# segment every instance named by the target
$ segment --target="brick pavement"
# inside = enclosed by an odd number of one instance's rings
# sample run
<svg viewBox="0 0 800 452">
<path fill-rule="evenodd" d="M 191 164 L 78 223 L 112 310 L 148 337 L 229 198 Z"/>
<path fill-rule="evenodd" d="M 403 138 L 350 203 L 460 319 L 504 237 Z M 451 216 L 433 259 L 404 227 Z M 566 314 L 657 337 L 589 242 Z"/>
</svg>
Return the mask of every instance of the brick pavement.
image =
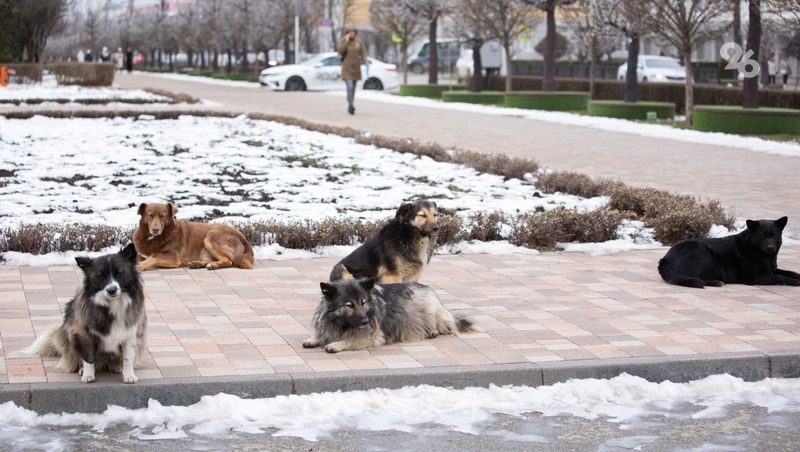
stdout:
<svg viewBox="0 0 800 452">
<path fill-rule="evenodd" d="M 300 344 L 308 335 L 308 325 L 319 298 L 318 281 L 327 277 L 334 258 L 259 262 L 253 271 L 159 270 L 145 273 L 149 322 L 147 352 L 140 360 L 136 371 L 142 382 L 180 383 L 189 377 L 212 382 L 234 376 L 257 379 L 272 376 L 357 376 L 373 370 L 406 375 L 431 369 L 468 369 L 520 364 L 570 364 L 616 362 L 627 359 L 671 361 L 689 358 L 789 355 L 789 374 L 800 373 L 800 288 L 731 286 L 701 290 L 669 286 L 659 279 L 655 266 L 664 249 L 599 256 L 557 253 L 505 256 L 479 255 L 436 255 L 422 281 L 435 287 L 448 309 L 465 311 L 475 319 L 482 332 L 332 355 L 320 350 L 304 350 Z M 341 114 L 340 98 L 312 93 L 277 93 L 168 81 L 137 75 L 119 79 L 126 87 L 153 86 L 187 92 L 215 102 L 214 108 L 295 115 L 310 121 L 352 126 L 387 135 L 407 135 L 486 152 L 497 151 L 537 158 L 543 165 L 621 179 L 626 182 L 722 199 L 740 217 L 790 216 L 790 236 L 794 219 L 800 220 L 800 194 L 794 181 L 800 172 L 800 158 L 770 156 L 714 146 L 680 143 L 503 117 L 483 118 L 476 114 L 435 112 L 363 101 L 356 119 Z M 75 375 L 54 370 L 55 360 L 21 357 L 18 352 L 47 327 L 59 323 L 63 306 L 73 295 L 81 274 L 75 266 L 26 267 L 0 266 L 0 401 L 4 390 L 43 383 L 73 390 L 81 387 Z M 782 267 L 800 271 L 800 245 L 784 246 L 779 262 Z M 117 375 L 99 375 L 100 382 L 117 382 Z M 686 161 L 694 161 L 693 171 L 686 171 Z"/>
<path fill-rule="evenodd" d="M 144 274 L 149 322 L 148 351 L 140 360 L 137 373 L 140 378 L 166 380 L 188 377 L 211 377 L 454 366 L 578 361 L 592 359 L 691 356 L 742 352 L 785 353 L 800 350 L 800 289 L 791 287 L 752 287 L 736 285 L 700 290 L 670 286 L 659 280 L 655 267 L 664 250 L 648 250 L 601 256 L 555 253 L 509 256 L 475 255 L 436 255 L 422 281 L 435 287 L 448 309 L 469 313 L 482 332 L 381 347 L 366 351 L 329 354 L 320 349 L 304 350 L 300 343 L 309 336 L 308 323 L 319 299 L 318 281 L 325 279 L 336 260 L 329 258 L 259 262 L 253 271 L 230 269 L 215 272 L 183 269 L 150 271 Z M 0 266 L 0 383 L 75 382 L 77 376 L 54 370 L 55 360 L 21 357 L 16 351 L 30 344 L 38 333 L 60 321 L 63 306 L 72 296 L 81 276 L 76 266 L 24 267 Z M 800 246 L 786 247 L 779 261 L 784 268 L 800 269 Z M 102 375 L 101 379 L 116 381 L 117 375 Z"/>
</svg>

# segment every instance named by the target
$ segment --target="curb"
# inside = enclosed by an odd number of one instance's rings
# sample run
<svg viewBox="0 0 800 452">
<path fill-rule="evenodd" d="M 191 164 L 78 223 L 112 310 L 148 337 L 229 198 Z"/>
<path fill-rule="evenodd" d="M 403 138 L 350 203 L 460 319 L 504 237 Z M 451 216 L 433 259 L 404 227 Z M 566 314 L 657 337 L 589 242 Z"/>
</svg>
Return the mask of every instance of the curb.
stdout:
<svg viewBox="0 0 800 452">
<path fill-rule="evenodd" d="M 20 407 L 32 410 L 40 414 L 81 412 L 96 413 L 105 411 L 111 404 L 133 409 L 147 407 L 151 398 L 164 405 L 190 405 L 199 401 L 202 396 L 224 393 L 246 398 L 265 398 L 283 395 L 300 395 L 321 392 L 365 390 L 377 388 L 394 389 L 410 385 L 430 385 L 460 389 L 471 386 L 510 385 L 543 386 L 574 379 L 596 378 L 605 379 L 626 373 L 655 382 L 665 381 L 686 382 L 724 373 L 752 382 L 768 378 L 800 378 L 800 353 L 773 353 L 739 353 L 668 357 L 603 359 L 572 362 L 531 363 L 430 368 L 387 369 L 351 372 L 291 373 L 245 377 L 224 377 L 159 380 L 145 380 L 133 385 L 120 384 L 118 375 L 101 374 L 98 381 L 89 385 L 78 382 L 56 383 L 7 384 L 0 387 L 0 403 L 11 401 Z"/>
</svg>

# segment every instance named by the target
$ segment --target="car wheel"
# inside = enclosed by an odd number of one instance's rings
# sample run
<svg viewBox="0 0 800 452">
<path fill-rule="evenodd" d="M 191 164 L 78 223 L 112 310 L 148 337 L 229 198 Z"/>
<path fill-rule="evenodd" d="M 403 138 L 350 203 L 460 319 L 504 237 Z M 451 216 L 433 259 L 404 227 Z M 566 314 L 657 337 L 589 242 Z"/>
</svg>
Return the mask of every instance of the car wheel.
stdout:
<svg viewBox="0 0 800 452">
<path fill-rule="evenodd" d="M 424 66 L 420 64 L 412 64 L 409 68 L 412 73 L 418 74 L 422 74 L 426 71 L 425 70 Z"/>
<path fill-rule="evenodd" d="M 293 76 L 288 79 L 285 86 L 285 91 L 306 91 L 306 85 L 303 79 L 299 77 Z"/>
<path fill-rule="evenodd" d="M 373 77 L 368 79 L 364 82 L 363 89 L 368 90 L 383 90 L 384 88 L 382 82 L 377 78 Z"/>
</svg>

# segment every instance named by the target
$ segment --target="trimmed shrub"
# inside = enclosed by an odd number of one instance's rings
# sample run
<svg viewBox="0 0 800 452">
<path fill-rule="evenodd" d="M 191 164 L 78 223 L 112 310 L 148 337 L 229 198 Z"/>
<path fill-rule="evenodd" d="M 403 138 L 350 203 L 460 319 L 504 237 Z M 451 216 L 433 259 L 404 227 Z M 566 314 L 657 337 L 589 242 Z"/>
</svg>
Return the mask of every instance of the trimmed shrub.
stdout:
<svg viewBox="0 0 800 452">
<path fill-rule="evenodd" d="M 588 114 L 591 116 L 598 116 L 638 120 L 648 119 L 648 113 L 655 112 L 657 119 L 673 119 L 675 115 L 675 103 L 653 102 L 642 102 L 630 103 L 621 101 L 609 100 L 594 100 L 588 102 Z"/>
<path fill-rule="evenodd" d="M 409 96 L 422 97 L 440 100 L 443 92 L 454 90 L 465 90 L 468 88 L 463 85 L 441 85 L 419 84 L 414 85 L 400 85 L 398 92 L 399 95 L 404 96 Z"/>
<path fill-rule="evenodd" d="M 43 65 L 30 63 L 0 63 L 0 66 L 6 66 L 9 71 L 9 82 L 22 84 L 27 83 L 34 83 L 41 82 L 42 80 Z"/>
<path fill-rule="evenodd" d="M 484 91 L 480 92 L 460 91 L 446 91 L 441 93 L 441 99 L 446 102 L 459 102 L 486 105 L 503 105 L 505 93 L 500 91 Z"/>
<path fill-rule="evenodd" d="M 112 63 L 68 63 L 51 63 L 47 65 L 48 69 L 52 70 L 56 77 L 58 84 L 63 85 L 98 86 L 111 86 L 114 79 L 116 69 L 116 65 Z"/>
<path fill-rule="evenodd" d="M 589 97 L 589 92 L 569 92 L 517 91 L 519 92 L 506 93 L 504 97 L 504 106 L 515 108 L 547 110 L 548 111 L 586 111 Z"/>
<path fill-rule="evenodd" d="M 518 245 L 545 250 L 554 250 L 558 242 L 600 242 L 615 239 L 617 230 L 624 218 L 622 214 L 616 211 L 601 209 L 588 212 L 583 212 L 559 208 L 547 212 L 531 214 L 523 214 L 517 217 L 511 242 Z"/>
<path fill-rule="evenodd" d="M 587 198 L 595 197 L 604 194 L 604 184 L 596 181 L 587 175 L 571 172 L 551 172 L 537 176 L 536 183 L 537 187 L 547 193 L 554 193 L 559 192 Z"/>
<path fill-rule="evenodd" d="M 739 106 L 710 106 L 705 105 L 694 107 L 693 126 L 694 130 L 751 135 L 786 134 L 800 134 L 800 110 L 769 108 L 746 109 Z"/>
</svg>

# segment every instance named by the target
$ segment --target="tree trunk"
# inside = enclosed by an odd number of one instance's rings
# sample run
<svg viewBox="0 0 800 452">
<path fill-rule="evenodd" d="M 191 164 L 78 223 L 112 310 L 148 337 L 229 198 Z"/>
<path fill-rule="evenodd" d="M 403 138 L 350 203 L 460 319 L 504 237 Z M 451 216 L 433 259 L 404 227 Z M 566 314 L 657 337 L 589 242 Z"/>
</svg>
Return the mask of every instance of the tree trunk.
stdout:
<svg viewBox="0 0 800 452">
<path fill-rule="evenodd" d="M 200 53 L 200 66 L 201 70 L 205 70 L 206 68 L 206 50 L 201 50 Z"/>
<path fill-rule="evenodd" d="M 623 102 L 634 103 L 638 101 L 638 58 L 640 46 L 640 36 L 635 32 L 630 38 L 627 62 L 627 68 Z"/>
<path fill-rule="evenodd" d="M 483 71 L 480 50 L 484 41 L 475 39 L 472 47 L 473 57 L 473 62 L 472 75 L 470 83 L 470 92 L 480 92 L 483 85 L 483 80 L 482 73 Z"/>
<path fill-rule="evenodd" d="M 759 54 L 760 44 L 762 32 L 760 6 L 760 0 L 748 0 L 748 7 L 749 23 L 747 35 L 747 42 L 745 54 L 749 51 L 753 52 L 751 59 L 756 62 L 760 61 Z M 745 77 L 742 92 L 742 108 L 759 108 L 758 77 Z"/>
<path fill-rule="evenodd" d="M 219 53 L 218 49 L 215 48 L 213 52 L 212 66 L 212 70 L 216 72 L 217 71 L 219 70 Z"/>
<path fill-rule="evenodd" d="M 512 80 L 511 61 L 510 42 L 505 45 L 504 44 L 505 56 L 506 73 L 505 80 L 505 92 L 510 93 L 513 87 Z"/>
<path fill-rule="evenodd" d="M 693 90 L 693 70 L 691 58 L 691 48 L 684 49 L 684 64 L 686 77 L 685 88 L 685 113 L 687 124 L 691 125 L 693 118 L 693 109 L 694 105 Z"/>
<path fill-rule="evenodd" d="M 428 52 L 429 56 L 428 73 L 429 74 L 428 83 L 434 85 L 438 84 L 438 49 L 437 38 L 438 16 L 432 19 L 429 25 L 429 35 Z"/>
<path fill-rule="evenodd" d="M 401 45 L 401 55 L 400 68 L 402 72 L 403 76 L 403 84 L 408 84 L 408 69 L 407 65 L 408 57 L 409 44 L 406 36 L 404 36 Z"/>
<path fill-rule="evenodd" d="M 543 82 L 542 87 L 543 91 L 556 91 L 555 74 L 555 56 L 556 34 L 555 7 L 555 2 L 550 0 L 546 7 L 546 33 L 543 60 Z"/>
</svg>

